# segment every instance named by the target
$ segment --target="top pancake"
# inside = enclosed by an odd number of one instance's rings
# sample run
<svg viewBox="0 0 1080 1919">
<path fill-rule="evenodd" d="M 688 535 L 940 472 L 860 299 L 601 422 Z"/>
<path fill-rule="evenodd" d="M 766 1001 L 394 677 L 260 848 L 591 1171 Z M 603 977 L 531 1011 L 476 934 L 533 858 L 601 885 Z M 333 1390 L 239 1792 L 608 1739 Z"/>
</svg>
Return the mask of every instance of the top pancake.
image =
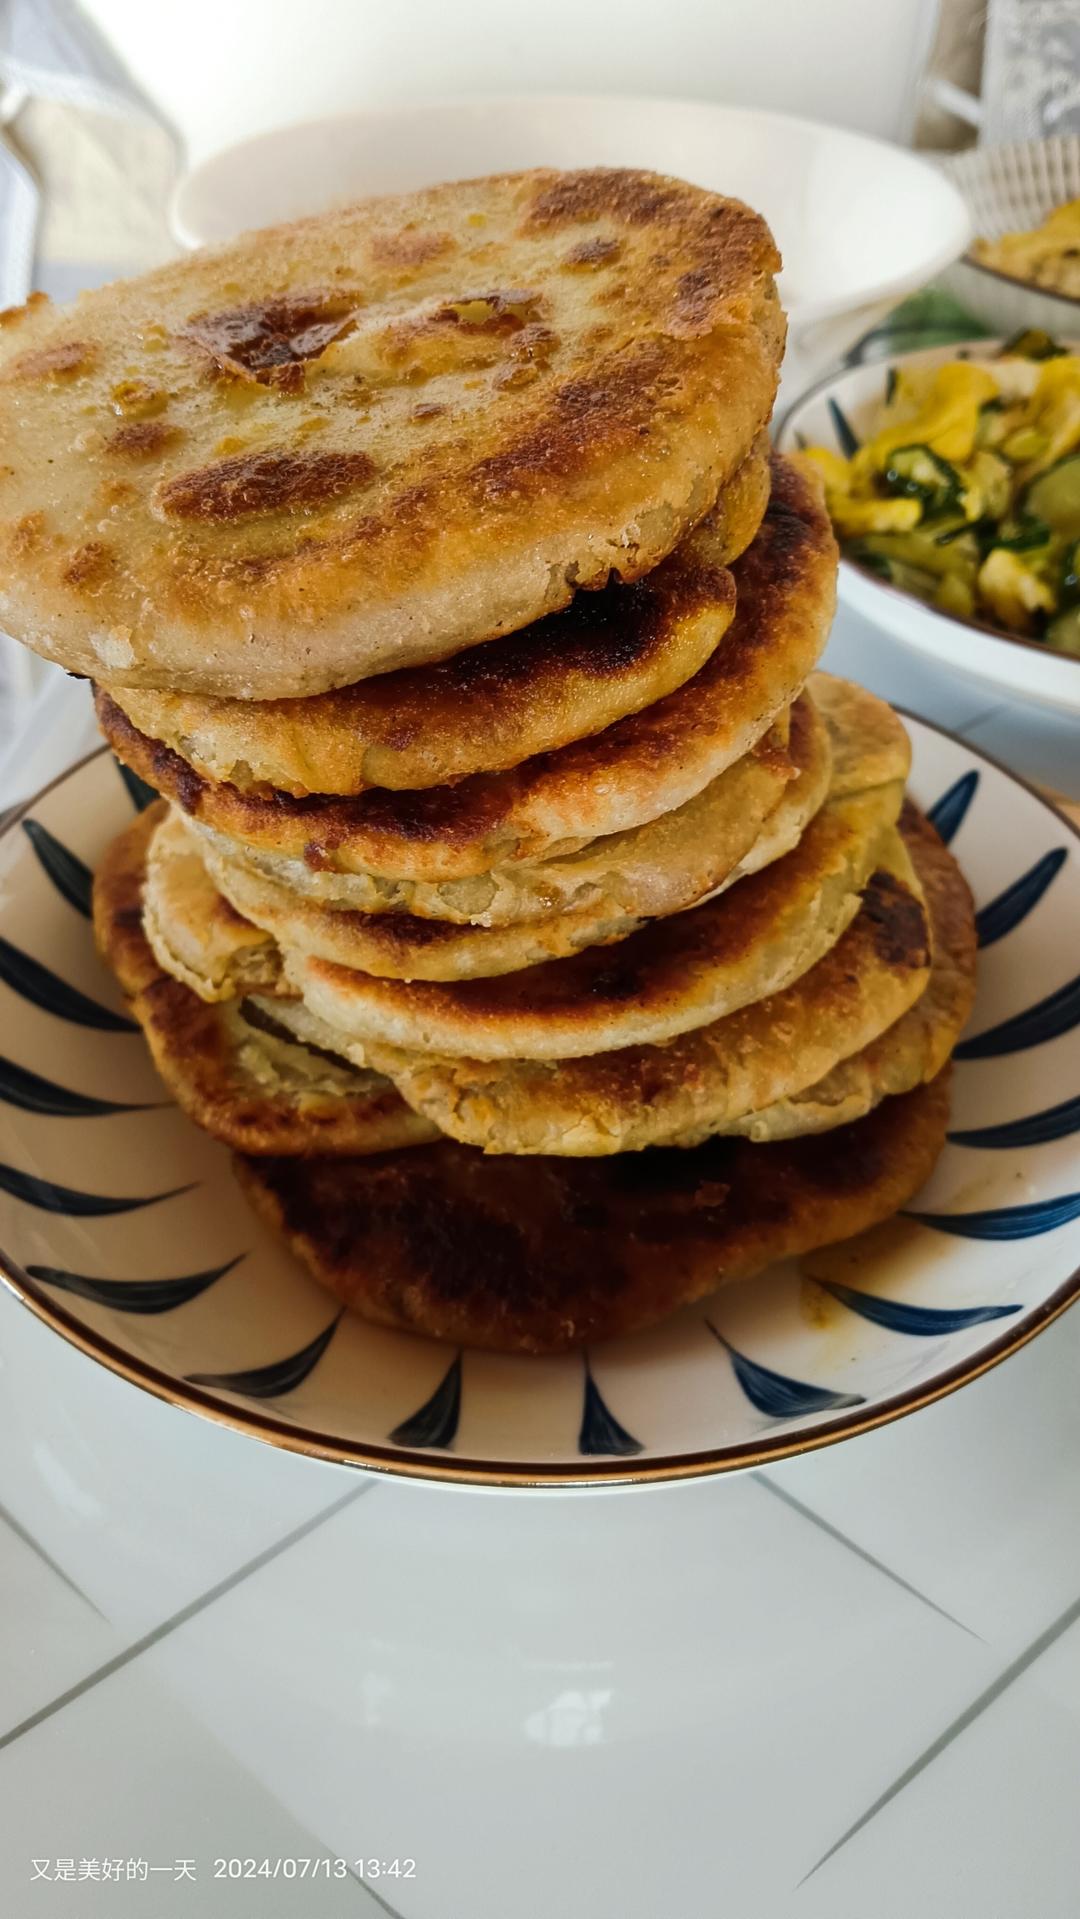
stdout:
<svg viewBox="0 0 1080 1919">
<path fill-rule="evenodd" d="M 134 727 L 167 745 L 206 778 L 228 781 L 242 791 L 348 795 L 373 787 L 424 789 L 480 772 L 500 770 L 599 731 L 673 691 L 698 671 L 721 641 L 734 613 L 734 580 L 728 575 L 720 592 L 715 572 L 694 566 L 685 544 L 642 581 L 576 597 L 569 607 L 510 637 L 464 651 L 447 662 L 386 674 L 307 699 L 256 701 L 113 687 L 112 697 Z M 742 553 L 756 534 L 768 501 L 769 452 L 763 439 L 725 488 L 712 513 L 718 568 Z"/>
<path fill-rule="evenodd" d="M 672 551 L 740 465 L 770 415 L 785 331 L 772 280 L 780 261 L 765 223 L 742 204 L 660 176 L 630 170 L 535 171 L 374 200 L 254 234 L 53 310 L 40 296 L 5 316 L 0 381 L 0 623 L 17 638 L 71 670 L 121 684 L 251 698 L 303 696 L 451 654 L 566 607 L 576 590 L 641 577 Z"/>
<path fill-rule="evenodd" d="M 836 547 L 822 494 L 813 479 L 774 455 L 770 501 L 759 534 L 734 567 L 737 597 L 733 624 L 704 667 L 675 693 L 597 734 L 508 770 L 412 794 L 377 789 L 350 799 L 262 797 L 202 778 L 180 757 L 135 729 L 107 693 L 98 689 L 98 715 L 107 738 L 128 765 L 194 817 L 243 845 L 320 868 L 425 881 L 468 878 L 507 864 L 566 855 L 591 839 L 631 829 L 686 803 L 751 748 L 800 691 L 824 644 L 835 600 Z M 695 565 L 712 572 L 720 595 L 727 570 L 714 562 L 712 522 L 707 518 L 685 541 Z"/>
</svg>

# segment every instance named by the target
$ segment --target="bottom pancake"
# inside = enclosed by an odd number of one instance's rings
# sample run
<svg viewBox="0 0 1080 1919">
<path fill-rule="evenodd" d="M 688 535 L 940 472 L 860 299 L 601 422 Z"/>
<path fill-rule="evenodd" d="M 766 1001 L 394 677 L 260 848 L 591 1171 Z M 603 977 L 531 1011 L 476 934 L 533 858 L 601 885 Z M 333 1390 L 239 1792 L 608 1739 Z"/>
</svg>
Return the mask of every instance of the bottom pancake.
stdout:
<svg viewBox="0 0 1080 1919">
<path fill-rule="evenodd" d="M 165 810 L 161 803 L 144 811 L 109 848 L 94 881 L 94 928 L 99 949 L 118 979 L 147 1040 L 157 1070 L 180 1106 L 204 1131 L 247 1154 L 374 1154 L 427 1141 L 437 1135 L 433 1125 L 409 1110 L 386 1078 L 303 1044 L 246 999 L 212 1004 L 162 968 L 143 929 L 143 889 L 148 846 Z"/>
<path fill-rule="evenodd" d="M 775 1261 L 853 1236 L 888 1217 L 911 1198 L 928 1176 L 944 1143 L 949 1107 L 947 1071 L 925 1087 L 880 1105 L 869 1117 L 831 1134 L 771 1146 L 738 1139 L 712 1140 L 690 1151 L 670 1148 L 597 1161 L 493 1161 L 476 1150 L 445 1142 L 411 1153 L 339 1160 L 238 1157 L 237 1175 L 250 1200 L 321 1283 L 348 1306 L 374 1322 L 479 1349 L 536 1354 L 554 1353 L 645 1328 L 724 1284 L 751 1277 Z"/>
</svg>

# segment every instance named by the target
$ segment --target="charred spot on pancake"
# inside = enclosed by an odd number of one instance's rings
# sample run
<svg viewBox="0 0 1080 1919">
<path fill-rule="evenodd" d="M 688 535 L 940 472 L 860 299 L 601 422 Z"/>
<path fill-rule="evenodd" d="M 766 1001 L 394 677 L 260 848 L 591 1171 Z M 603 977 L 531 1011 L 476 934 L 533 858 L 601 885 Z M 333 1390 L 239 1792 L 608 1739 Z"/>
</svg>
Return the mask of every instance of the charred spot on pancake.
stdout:
<svg viewBox="0 0 1080 1919">
<path fill-rule="evenodd" d="M 19 356 L 0 371 L 0 380 L 7 384 L 17 383 L 52 382 L 73 377 L 77 374 L 89 370 L 96 357 L 96 348 L 90 343 L 75 339 L 33 349 Z"/>
<path fill-rule="evenodd" d="M 179 437 L 179 429 L 162 419 L 147 418 L 127 421 L 116 428 L 106 441 L 106 450 L 126 457 L 137 458 L 150 458 Z"/>
<path fill-rule="evenodd" d="M 364 297 L 355 290 L 318 288 L 245 303 L 219 312 L 196 314 L 189 320 L 181 335 L 205 351 L 219 369 L 265 384 L 284 368 L 316 358 L 349 326 Z"/>
<path fill-rule="evenodd" d="M 674 312 L 684 329 L 691 332 L 706 331 L 710 325 L 717 302 L 723 298 L 716 274 L 709 267 L 699 266 L 681 275 L 675 289 Z"/>
<path fill-rule="evenodd" d="M 375 462 L 364 451 L 296 451 L 280 447 L 235 456 L 175 476 L 154 489 L 153 504 L 160 516 L 171 519 L 225 523 L 303 506 L 321 505 L 337 500 L 369 483 L 375 471 Z"/>
<path fill-rule="evenodd" d="M 93 588 L 108 576 L 114 564 L 114 556 L 111 549 L 101 540 L 85 542 L 77 548 L 62 571 L 61 578 L 65 584 L 78 589 Z"/>
<path fill-rule="evenodd" d="M 647 434 L 665 374 L 666 357 L 660 341 L 643 341 L 622 357 L 611 357 L 592 376 L 565 381 L 551 396 L 549 413 L 524 423 L 517 438 L 475 463 L 464 482 L 481 501 L 494 503 L 534 489 L 540 476 L 566 478 Z"/>
<path fill-rule="evenodd" d="M 599 266 L 615 258 L 620 250 L 620 242 L 614 238 L 608 238 L 598 235 L 578 242 L 566 255 L 562 264 L 571 268 L 590 268 Z"/>
<path fill-rule="evenodd" d="M 686 189 L 675 183 L 668 184 L 656 176 L 632 170 L 599 168 L 566 173 L 540 192 L 527 213 L 526 226 L 546 226 L 577 223 L 607 215 L 633 226 L 677 220 L 686 207 Z"/>
<path fill-rule="evenodd" d="M 890 969 L 901 971 L 919 971 L 930 965 L 929 928 L 925 909 L 921 901 L 892 874 L 879 870 L 873 873 L 862 895 L 861 916 L 865 916 L 877 954 Z"/>
</svg>

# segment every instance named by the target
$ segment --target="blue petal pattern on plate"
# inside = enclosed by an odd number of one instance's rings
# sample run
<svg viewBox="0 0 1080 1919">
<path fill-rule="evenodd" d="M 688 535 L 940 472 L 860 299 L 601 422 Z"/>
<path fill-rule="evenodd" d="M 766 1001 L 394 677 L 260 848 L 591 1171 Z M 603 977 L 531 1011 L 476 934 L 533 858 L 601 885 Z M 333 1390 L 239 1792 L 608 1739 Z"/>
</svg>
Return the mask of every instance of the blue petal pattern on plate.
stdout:
<svg viewBox="0 0 1080 1919">
<path fill-rule="evenodd" d="M 951 1131 L 946 1138 L 953 1144 L 975 1148 L 992 1150 L 1011 1149 L 1048 1143 L 1080 1131 L 1080 1095 L 1049 1108 L 1014 1121 L 977 1129 Z"/>
<path fill-rule="evenodd" d="M 116 760 L 118 770 L 134 806 L 137 811 L 142 811 L 159 798 L 157 791 L 121 762 Z"/>
<path fill-rule="evenodd" d="M 759 1412 L 774 1418 L 783 1418 L 857 1406 L 866 1403 L 863 1394 L 846 1393 L 800 1381 L 773 1370 L 737 1351 L 710 1320 L 704 1324 L 729 1354 L 737 1379 L 747 1397 Z"/>
<path fill-rule="evenodd" d="M 0 1056 L 0 1100 L 23 1110 L 53 1117 L 91 1117 L 154 1109 L 146 1104 L 126 1104 L 82 1094 L 54 1083 Z"/>
<path fill-rule="evenodd" d="M 185 1375 L 188 1383 L 261 1399 L 288 1394 L 305 1381 L 326 1351 L 344 1314 L 340 1312 L 315 1338 L 299 1351 L 282 1359 L 257 1368 L 226 1373 L 200 1372 Z"/>
<path fill-rule="evenodd" d="M 91 999 L 0 936 L 0 979 L 22 997 L 57 1017 L 76 1024 L 104 1031 L 133 1033 L 139 1030 L 134 1022 Z"/>
<path fill-rule="evenodd" d="M 1047 1043 L 1080 1025 L 1080 975 L 1064 986 L 1026 1010 L 983 1032 L 961 1042 L 955 1049 L 954 1058 L 959 1061 L 996 1058 Z"/>
<path fill-rule="evenodd" d="M 818 1281 L 819 1286 L 839 1302 L 870 1322 L 895 1332 L 920 1337 L 950 1334 L 976 1325 L 1012 1315 L 1023 1309 L 1021 1303 L 970 1308 L 929 1308 L 863 1292 L 837 1283 Z"/>
<path fill-rule="evenodd" d="M 950 844 L 964 819 L 979 784 L 979 769 L 971 769 L 954 782 L 929 810 L 927 816 L 944 844 Z"/>
<path fill-rule="evenodd" d="M 416 1412 L 393 1429 L 390 1435 L 390 1442 L 408 1447 L 446 1450 L 453 1446 L 460 1418 L 463 1355 L 459 1352 L 433 1393 Z"/>
<path fill-rule="evenodd" d="M 1067 857 L 1067 850 L 1061 846 L 1048 852 L 1025 873 L 977 913 L 975 922 L 979 948 L 985 949 L 1013 930 L 1037 904 L 1060 870 Z"/>
<path fill-rule="evenodd" d="M 1024 1203 L 1015 1206 L 962 1213 L 947 1214 L 912 1212 L 905 1215 L 921 1223 L 952 1235 L 990 1241 L 1008 1241 L 1040 1236 L 1080 1217 L 1080 1193 L 1072 1193 L 1056 1198 Z"/>
<path fill-rule="evenodd" d="M 578 1440 L 578 1451 L 585 1456 L 607 1455 L 624 1457 L 636 1455 L 643 1451 L 643 1444 L 626 1430 L 609 1409 L 597 1386 L 586 1355 L 584 1362 L 584 1392 L 582 1417 Z"/>
<path fill-rule="evenodd" d="M 225 1156 L 202 1147 L 193 1161 L 186 1120 L 163 1111 L 146 1127 L 127 1119 L 146 1083 L 122 1078 L 135 1056 L 111 1037 L 138 1033 L 92 962 L 89 871 L 109 837 L 155 796 L 103 753 L 6 836 L 7 884 L 0 899 L 0 1007 L 12 1034 L 0 1059 L 0 1228 L 11 1282 L 61 1331 L 79 1311 L 83 1342 L 109 1362 L 121 1348 L 136 1379 L 170 1374 L 182 1399 L 185 1380 L 231 1399 L 227 1419 L 281 1443 L 292 1422 L 319 1435 L 329 1452 L 444 1477 L 473 1477 L 473 1461 L 509 1480 L 636 1478 L 655 1460 L 727 1465 L 790 1451 L 895 1416 L 1019 1343 L 1080 1289 L 1080 1181 L 1068 1156 L 1080 1134 L 1080 1089 L 1071 1036 L 1080 1025 L 1080 976 L 1051 992 L 1066 962 L 1079 969 L 1080 861 L 1067 859 L 1069 827 L 977 755 L 913 722 L 916 791 L 940 795 L 930 815 L 946 841 L 961 832 L 983 905 L 977 918 L 984 947 L 1010 937 L 981 979 L 977 1031 L 959 1050 L 960 1111 L 936 1190 L 978 1210 L 913 1214 L 934 1257 L 914 1300 L 878 1297 L 868 1274 L 822 1284 L 842 1312 L 843 1345 L 816 1338 L 799 1316 L 788 1276 L 765 1275 L 740 1308 L 737 1351 L 718 1329 L 687 1313 L 658 1342 L 656 1385 L 648 1335 L 582 1359 L 529 1369 L 529 1412 L 522 1426 L 506 1382 L 520 1362 L 464 1354 L 428 1348 L 429 1397 L 418 1403 L 415 1341 L 377 1334 L 379 1363 L 390 1366 L 386 1397 L 349 1391 L 352 1354 L 371 1353 L 365 1328 L 354 1322 L 322 1368 L 341 1317 L 334 1302 L 316 1303 L 282 1247 L 230 1258 L 238 1241 Z M 988 1208 L 965 1187 L 964 1149 L 1015 1155 L 992 1198 L 1024 1197 L 1026 1204 Z M 1009 1053 L 1036 1047 L 1012 1093 Z M 124 1198 L 78 1188 L 113 1184 L 113 1167 Z M 387 1432 L 385 1405 L 410 1414 Z M 138 1211 L 175 1198 L 167 1214 Z M 996 831 L 1016 816 L 1020 837 Z M 243 1303 L 258 1289 L 259 1318 Z M 161 1193 L 165 1179 L 196 1181 Z M 566 1421 L 566 1380 L 576 1403 Z M 169 1337 L 154 1343 L 161 1314 Z"/>
<path fill-rule="evenodd" d="M 117 1197 L 97 1195 L 70 1188 L 0 1163 L 0 1189 L 36 1208 L 57 1214 L 78 1217 L 100 1217 L 137 1210 L 186 1193 L 194 1189 L 190 1184 L 154 1194 L 136 1197 Z"/>
<path fill-rule="evenodd" d="M 158 1314 L 175 1309 L 192 1301 L 236 1267 L 245 1255 L 238 1255 L 224 1265 L 204 1272 L 171 1278 L 139 1280 L 118 1280 L 95 1278 L 48 1266 L 30 1264 L 26 1269 L 29 1275 L 45 1284 L 104 1307 L 138 1315 Z"/>
<path fill-rule="evenodd" d="M 858 450 L 860 442 L 851 425 L 835 398 L 829 397 L 828 408 L 836 433 L 838 442 L 845 457 L 850 459 Z"/>
<path fill-rule="evenodd" d="M 21 823 L 43 869 L 64 899 L 87 918 L 92 915 L 92 875 L 87 867 L 45 827 L 34 819 L 26 819 Z"/>
</svg>

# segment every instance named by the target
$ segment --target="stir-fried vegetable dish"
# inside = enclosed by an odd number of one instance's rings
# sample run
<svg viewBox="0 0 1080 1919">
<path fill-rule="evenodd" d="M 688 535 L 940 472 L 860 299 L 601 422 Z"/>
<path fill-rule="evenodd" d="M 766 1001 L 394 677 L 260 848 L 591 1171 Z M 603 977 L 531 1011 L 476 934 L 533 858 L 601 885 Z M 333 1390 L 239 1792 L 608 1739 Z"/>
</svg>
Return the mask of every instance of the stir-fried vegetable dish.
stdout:
<svg viewBox="0 0 1080 1919">
<path fill-rule="evenodd" d="M 1080 356 L 1063 350 L 1043 334 L 1028 332 L 1011 341 L 997 356 L 959 358 L 937 366 L 903 366 L 890 372 L 883 409 L 861 445 L 842 416 L 836 419 L 848 452 L 813 446 L 796 456 L 813 464 L 824 478 L 829 511 L 846 557 L 952 616 L 1040 641 L 1057 650 L 1080 658 Z"/>
</svg>

